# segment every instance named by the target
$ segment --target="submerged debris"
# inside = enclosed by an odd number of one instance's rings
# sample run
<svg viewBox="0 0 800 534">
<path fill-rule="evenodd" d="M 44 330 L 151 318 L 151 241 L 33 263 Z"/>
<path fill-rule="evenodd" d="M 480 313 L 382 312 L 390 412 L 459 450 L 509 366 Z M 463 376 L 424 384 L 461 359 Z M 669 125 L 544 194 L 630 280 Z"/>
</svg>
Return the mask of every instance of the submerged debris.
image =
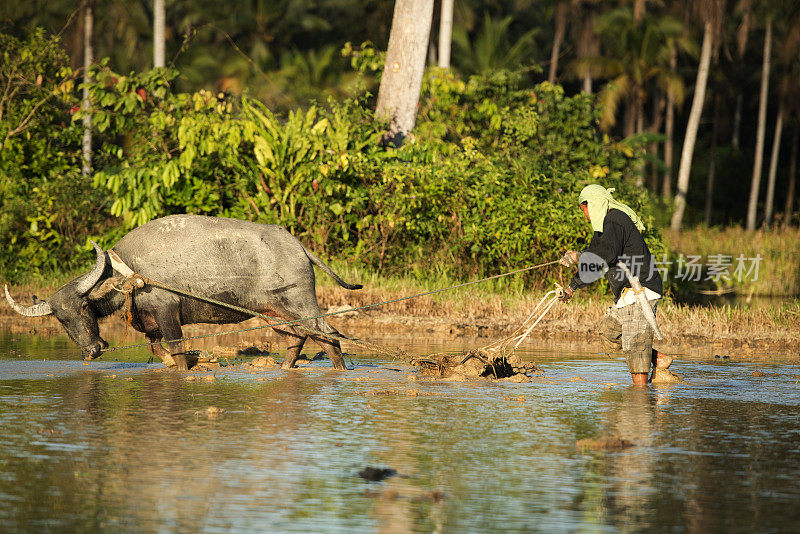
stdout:
<svg viewBox="0 0 800 534">
<path fill-rule="evenodd" d="M 397 471 L 390 468 L 377 468 L 368 466 L 358 472 L 358 476 L 369 482 L 377 482 L 393 476 L 397 475 Z"/>
<path fill-rule="evenodd" d="M 440 353 L 411 359 L 411 363 L 418 368 L 423 374 L 437 378 L 464 379 L 473 379 L 487 377 L 498 379 L 513 377 L 537 371 L 536 365 L 531 362 L 524 362 L 515 354 L 491 354 L 483 350 L 472 350 L 456 354 Z"/>
<path fill-rule="evenodd" d="M 635 444 L 618 436 L 606 435 L 595 438 L 588 438 L 576 441 L 575 446 L 582 450 L 605 451 L 620 451 L 635 446 Z"/>
</svg>

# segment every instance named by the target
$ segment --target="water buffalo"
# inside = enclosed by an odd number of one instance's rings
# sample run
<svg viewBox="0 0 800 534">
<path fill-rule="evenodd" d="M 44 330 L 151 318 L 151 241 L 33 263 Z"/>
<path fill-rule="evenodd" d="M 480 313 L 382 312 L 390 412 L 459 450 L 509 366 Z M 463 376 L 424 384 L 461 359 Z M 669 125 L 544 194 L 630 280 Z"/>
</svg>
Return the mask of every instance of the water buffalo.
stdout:
<svg viewBox="0 0 800 534">
<path fill-rule="evenodd" d="M 167 286 L 232 304 L 270 316 L 294 320 L 321 315 L 315 292 L 314 264 L 347 289 L 358 289 L 363 286 L 347 283 L 282 227 L 223 218 L 189 215 L 174 215 L 151 221 L 125 235 L 112 249 L 124 263 L 139 275 Z M 131 306 L 133 327 L 146 335 L 150 342 L 167 340 L 168 352 L 159 344 L 151 345 L 151 351 L 168 363 L 170 356 L 180 370 L 188 369 L 182 342 L 172 341 L 182 338 L 182 325 L 198 323 L 230 324 L 240 322 L 251 317 L 246 314 L 147 285 L 133 292 L 132 303 L 118 290 L 125 281 L 124 270 L 113 266 L 107 253 L 94 243 L 97 255 L 96 264 L 91 271 L 68 282 L 48 299 L 26 307 L 17 304 L 5 288 L 6 298 L 13 309 L 22 315 L 32 317 L 53 314 L 65 328 L 71 339 L 79 345 L 87 359 L 98 357 L 107 344 L 99 335 L 98 319 L 109 315 L 126 306 Z M 292 368 L 308 336 L 323 347 L 336 369 L 346 369 L 337 337 L 342 336 L 322 318 L 302 322 L 314 331 L 309 332 L 293 326 L 280 326 L 275 329 L 288 337 L 288 350 L 282 368 Z"/>
</svg>

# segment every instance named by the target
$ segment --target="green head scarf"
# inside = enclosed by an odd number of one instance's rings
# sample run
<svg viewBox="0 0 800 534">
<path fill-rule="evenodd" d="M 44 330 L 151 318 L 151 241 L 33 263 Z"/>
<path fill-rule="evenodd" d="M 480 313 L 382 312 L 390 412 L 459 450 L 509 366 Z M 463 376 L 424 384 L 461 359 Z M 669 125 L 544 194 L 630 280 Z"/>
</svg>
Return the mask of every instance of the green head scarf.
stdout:
<svg viewBox="0 0 800 534">
<path fill-rule="evenodd" d="M 643 232 L 645 227 L 641 220 L 630 207 L 614 199 L 611 193 L 615 191 L 614 187 L 607 189 L 597 184 L 592 184 L 585 187 L 581 192 L 579 198 L 579 204 L 587 202 L 590 220 L 593 230 L 599 232 L 603 232 L 603 224 L 605 216 L 608 210 L 614 208 L 620 210 L 629 216 L 639 231 Z"/>
</svg>

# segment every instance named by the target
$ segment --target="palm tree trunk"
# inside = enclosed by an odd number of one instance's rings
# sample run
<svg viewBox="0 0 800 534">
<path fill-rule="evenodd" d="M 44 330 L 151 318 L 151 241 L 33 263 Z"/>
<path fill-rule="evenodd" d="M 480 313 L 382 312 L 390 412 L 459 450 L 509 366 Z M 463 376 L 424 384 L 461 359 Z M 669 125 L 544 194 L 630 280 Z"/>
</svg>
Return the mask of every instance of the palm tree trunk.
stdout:
<svg viewBox="0 0 800 534">
<path fill-rule="evenodd" d="M 594 30 L 596 18 L 596 13 L 593 6 L 584 4 L 584 13 L 582 17 L 580 33 L 577 45 L 578 57 L 583 58 L 590 56 L 599 56 L 599 45 Z M 582 85 L 582 91 L 588 94 L 592 94 L 593 90 L 593 79 L 591 69 L 587 69 L 583 76 Z"/>
<path fill-rule="evenodd" d="M 781 99 L 777 116 L 768 177 L 767 197 L 765 207 L 765 226 L 771 225 L 773 216 L 775 185 L 783 125 L 784 115 L 784 101 Z"/>
<path fill-rule="evenodd" d="M 394 9 L 392 27 L 376 107 L 376 116 L 390 121 L 390 128 L 383 141 L 390 142 L 399 147 L 413 129 L 415 123 L 432 21 L 434 0 L 397 0 Z"/>
<path fill-rule="evenodd" d="M 557 3 L 555 17 L 555 35 L 551 54 L 548 78 L 548 82 L 555 83 L 561 44 L 563 40 L 566 28 L 568 11 L 568 1 L 562 0 Z"/>
<path fill-rule="evenodd" d="M 438 67 L 446 68 L 450 67 L 451 44 L 452 36 L 453 14 L 453 8 L 454 0 L 442 0 L 441 7 L 439 35 L 438 62 Z"/>
<path fill-rule="evenodd" d="M 796 192 L 797 163 L 798 155 L 798 144 L 800 144 L 800 122 L 795 122 L 793 131 L 792 148 L 789 171 L 789 179 L 786 202 L 784 213 L 783 222 L 784 229 L 789 226 L 793 212 L 794 206 L 794 199 Z"/>
<path fill-rule="evenodd" d="M 91 174 L 92 142 L 90 105 L 88 84 L 91 80 L 89 70 L 93 60 L 92 36 L 93 30 L 93 2 L 90 0 L 85 3 L 84 10 L 84 34 L 83 38 L 84 54 L 84 66 L 83 81 L 84 85 L 82 95 L 83 126 L 82 149 L 82 176 L 87 176 Z"/>
<path fill-rule="evenodd" d="M 772 19 L 768 18 L 767 23 L 763 55 L 762 76 L 760 94 L 756 145 L 747 215 L 746 230 L 751 231 L 756 230 L 757 214 L 757 206 L 762 172 L 764 144 L 766 125 L 767 103 L 769 83 L 772 33 Z"/>
<path fill-rule="evenodd" d="M 671 228 L 676 231 L 680 230 L 682 225 L 691 170 L 691 163 L 704 101 L 710 67 L 713 36 L 712 22 L 708 21 L 704 25 L 704 33 L 700 59 L 693 98 L 682 151 L 678 177 L 677 192 L 674 201 L 675 210 L 671 219 Z"/>
<path fill-rule="evenodd" d="M 659 91 L 653 105 L 653 115 L 649 130 L 652 133 L 659 133 L 660 131 L 663 118 L 664 98 L 663 94 Z M 654 164 L 650 170 L 650 181 L 649 186 L 651 191 L 657 195 L 659 172 L 658 167 Z M 658 142 L 653 142 L 648 144 L 648 151 L 656 160 L 658 156 Z"/>
<path fill-rule="evenodd" d="M 733 130 L 732 134 L 732 138 L 731 142 L 734 149 L 738 150 L 740 145 L 740 136 L 742 112 L 743 100 L 743 96 L 740 92 L 737 96 L 734 114 Z"/>
<path fill-rule="evenodd" d="M 154 54 L 153 59 L 153 64 L 154 68 L 165 67 L 165 11 L 164 0 L 154 0 L 153 9 Z"/>
<path fill-rule="evenodd" d="M 636 25 L 640 24 L 644 17 L 645 11 L 645 0 L 635 0 L 634 5 L 633 20 Z"/>
<path fill-rule="evenodd" d="M 705 226 L 708 227 L 711 225 L 711 216 L 713 203 L 714 187 L 718 132 L 719 114 L 719 95 L 717 94 L 714 99 L 714 108 L 711 145 L 710 150 L 710 158 L 707 182 L 705 213 Z"/>
<path fill-rule="evenodd" d="M 667 202 L 671 198 L 672 190 L 673 156 L 674 150 L 673 146 L 674 128 L 674 119 L 675 97 L 671 90 L 667 92 L 667 100 L 665 122 L 665 134 L 666 138 L 664 146 L 664 161 L 666 169 L 663 178 L 662 196 Z M 677 66 L 677 53 L 674 47 L 670 50 L 670 68 L 674 72 Z"/>
</svg>

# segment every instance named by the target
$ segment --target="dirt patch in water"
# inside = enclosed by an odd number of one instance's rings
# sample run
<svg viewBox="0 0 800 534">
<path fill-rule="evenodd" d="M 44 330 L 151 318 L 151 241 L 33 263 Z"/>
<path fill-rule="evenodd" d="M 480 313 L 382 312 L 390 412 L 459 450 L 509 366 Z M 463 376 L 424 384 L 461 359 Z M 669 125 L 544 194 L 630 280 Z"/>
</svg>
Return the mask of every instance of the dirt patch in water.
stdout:
<svg viewBox="0 0 800 534">
<path fill-rule="evenodd" d="M 515 354 L 491 354 L 482 350 L 473 350 L 459 353 L 442 353 L 412 358 L 411 363 L 425 376 L 431 378 L 459 380 L 469 380 L 489 378 L 500 379 L 506 379 L 537 372 L 536 366 L 531 362 L 524 362 Z"/>
</svg>

